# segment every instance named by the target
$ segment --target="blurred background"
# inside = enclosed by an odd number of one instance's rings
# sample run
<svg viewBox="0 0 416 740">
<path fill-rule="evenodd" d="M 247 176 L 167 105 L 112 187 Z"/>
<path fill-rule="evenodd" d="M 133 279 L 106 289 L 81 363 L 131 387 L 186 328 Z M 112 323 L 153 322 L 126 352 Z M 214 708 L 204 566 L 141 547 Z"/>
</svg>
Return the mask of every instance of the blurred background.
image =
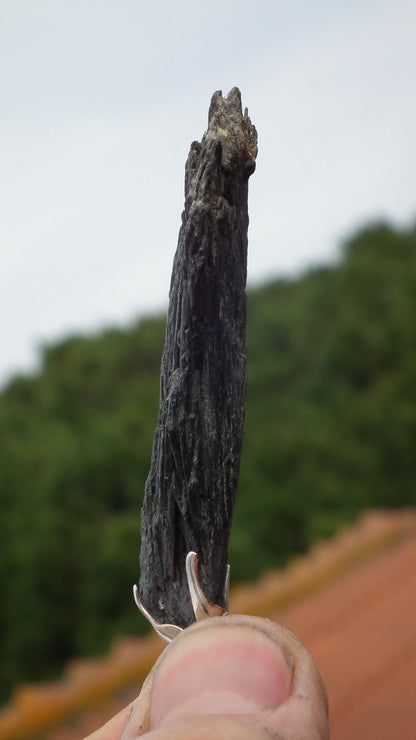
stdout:
<svg viewBox="0 0 416 740">
<path fill-rule="evenodd" d="M 416 187 L 415 2 L 272 1 L 144 3 L 137 0 L 2 0 L 0 11 L 0 199 L 0 319 L 1 325 L 0 394 L 0 700 L 7 701 L 15 683 L 58 676 L 69 656 L 103 654 L 116 636 L 136 634 L 146 628 L 132 605 L 131 586 L 139 576 L 140 508 L 158 409 L 159 374 L 170 274 L 182 209 L 184 165 L 191 141 L 203 137 L 211 93 L 238 85 L 259 134 L 258 167 L 250 182 L 248 341 L 249 377 L 245 442 L 230 555 L 234 582 L 253 580 L 353 521 L 364 508 L 415 506 L 416 366 Z"/>
</svg>

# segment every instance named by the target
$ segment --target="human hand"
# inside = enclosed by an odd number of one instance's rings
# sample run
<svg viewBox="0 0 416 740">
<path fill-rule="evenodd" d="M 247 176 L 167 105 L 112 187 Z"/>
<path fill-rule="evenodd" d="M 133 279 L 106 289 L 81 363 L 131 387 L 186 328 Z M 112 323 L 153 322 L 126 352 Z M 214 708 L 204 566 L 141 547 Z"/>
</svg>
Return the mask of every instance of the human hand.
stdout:
<svg viewBox="0 0 416 740">
<path fill-rule="evenodd" d="M 151 740 L 265 740 L 270 737 L 279 740 L 327 740 L 329 736 L 328 725 L 328 705 L 325 687 L 313 659 L 299 640 L 286 629 L 269 620 L 241 615 L 226 615 L 194 624 L 174 639 L 159 658 L 146 680 L 139 696 L 132 704 L 86 740 L 131 740 L 143 736 Z"/>
</svg>

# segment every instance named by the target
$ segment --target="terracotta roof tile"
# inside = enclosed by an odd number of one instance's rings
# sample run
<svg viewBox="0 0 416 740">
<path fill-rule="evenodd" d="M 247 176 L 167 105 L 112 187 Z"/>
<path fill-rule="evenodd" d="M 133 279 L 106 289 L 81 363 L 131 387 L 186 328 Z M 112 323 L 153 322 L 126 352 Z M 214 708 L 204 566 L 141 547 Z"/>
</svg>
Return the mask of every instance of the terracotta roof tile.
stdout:
<svg viewBox="0 0 416 740">
<path fill-rule="evenodd" d="M 401 740 L 416 737 L 416 535 L 388 548 L 385 552 L 358 566 L 317 593 L 283 611 L 277 612 L 272 616 L 297 634 L 303 640 L 318 664 L 328 689 L 330 703 L 332 740 L 355 740 L 371 738 L 391 738 L 393 734 Z"/>
<path fill-rule="evenodd" d="M 298 559 L 285 571 L 267 574 L 256 584 L 235 590 L 231 603 L 232 610 L 271 616 L 299 635 L 315 658 L 327 685 L 330 703 L 331 740 L 392 740 L 416 740 L 416 512 L 372 513 L 332 541 L 319 546 L 305 557 Z M 63 682 L 50 686 L 23 687 L 16 692 L 14 703 L 0 713 L 0 740 L 30 739 L 30 727 L 40 730 L 43 722 L 42 740 L 81 740 L 129 702 L 139 691 L 139 683 L 162 647 L 161 642 L 153 636 L 145 639 L 128 638 L 116 644 L 109 655 L 102 660 L 73 662 L 69 665 Z M 46 697 L 43 715 L 40 699 Z"/>
</svg>

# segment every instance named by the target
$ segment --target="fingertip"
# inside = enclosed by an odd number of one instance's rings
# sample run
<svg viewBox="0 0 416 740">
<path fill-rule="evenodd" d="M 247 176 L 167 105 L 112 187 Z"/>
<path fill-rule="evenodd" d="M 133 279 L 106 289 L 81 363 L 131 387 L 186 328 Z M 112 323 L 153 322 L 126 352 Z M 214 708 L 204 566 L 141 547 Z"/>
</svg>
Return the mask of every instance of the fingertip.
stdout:
<svg viewBox="0 0 416 740">
<path fill-rule="evenodd" d="M 164 651 L 146 681 L 120 740 L 131 740 L 145 734 L 155 740 L 195 740 L 219 738 L 261 740 L 271 737 L 287 738 L 296 736 L 325 740 L 328 736 L 327 696 L 323 682 L 312 658 L 304 646 L 292 633 L 270 620 L 242 615 L 234 615 L 209 619 L 193 625 L 177 637 Z"/>
<path fill-rule="evenodd" d="M 150 712 L 150 728 L 172 725 L 187 718 L 196 716 L 253 714 L 278 706 L 288 698 L 292 679 L 292 670 L 280 647 L 262 632 L 246 624 L 232 624 L 224 618 L 211 619 L 209 628 L 190 631 L 177 641 L 174 650 L 167 654 L 154 675 Z"/>
</svg>

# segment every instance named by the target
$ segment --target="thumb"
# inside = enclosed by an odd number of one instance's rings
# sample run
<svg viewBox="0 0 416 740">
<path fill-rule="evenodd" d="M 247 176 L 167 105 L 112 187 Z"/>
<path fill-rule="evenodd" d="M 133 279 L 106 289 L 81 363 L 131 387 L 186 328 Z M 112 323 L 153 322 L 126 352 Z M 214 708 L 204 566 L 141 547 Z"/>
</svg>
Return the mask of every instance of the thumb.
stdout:
<svg viewBox="0 0 416 740">
<path fill-rule="evenodd" d="M 231 615 L 224 617 L 212 618 L 191 626 L 175 639 L 164 652 L 155 665 L 130 713 L 121 740 L 130 740 L 145 735 L 151 740 L 211 740 L 217 738 L 233 740 L 265 740 L 272 737 L 287 740 L 301 737 L 310 740 L 324 740 L 328 739 L 327 699 L 322 680 L 312 658 L 298 639 L 284 628 L 268 620 L 240 615 Z"/>
</svg>

